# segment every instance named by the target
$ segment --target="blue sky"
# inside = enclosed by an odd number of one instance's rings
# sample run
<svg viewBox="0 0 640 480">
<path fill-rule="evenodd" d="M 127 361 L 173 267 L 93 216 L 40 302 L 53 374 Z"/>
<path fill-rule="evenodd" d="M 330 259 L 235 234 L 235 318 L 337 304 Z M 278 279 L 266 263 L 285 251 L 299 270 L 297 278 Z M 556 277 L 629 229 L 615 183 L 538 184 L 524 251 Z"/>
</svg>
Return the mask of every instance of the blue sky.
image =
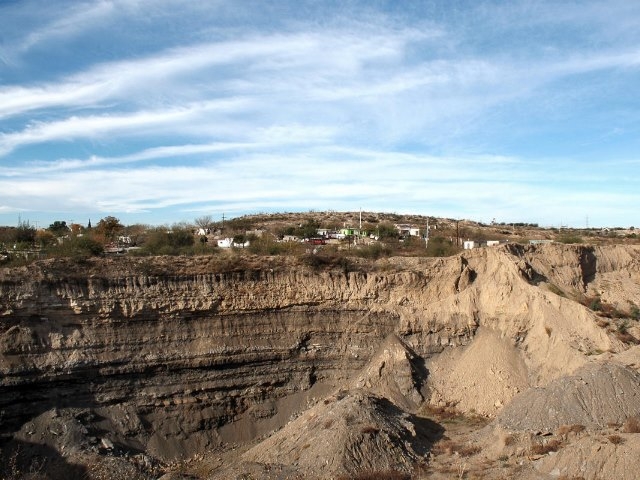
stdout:
<svg viewBox="0 0 640 480">
<path fill-rule="evenodd" d="M 84 223 L 112 215 L 127 223 L 169 224 L 210 214 L 214 219 L 269 211 L 358 210 L 421 214 L 482 221 L 533 222 L 548 226 L 640 226 L 640 2 L 612 1 L 298 1 L 188 0 L 0 1 L 0 224 L 15 225 L 20 218 L 45 227 L 56 219 Z"/>
</svg>

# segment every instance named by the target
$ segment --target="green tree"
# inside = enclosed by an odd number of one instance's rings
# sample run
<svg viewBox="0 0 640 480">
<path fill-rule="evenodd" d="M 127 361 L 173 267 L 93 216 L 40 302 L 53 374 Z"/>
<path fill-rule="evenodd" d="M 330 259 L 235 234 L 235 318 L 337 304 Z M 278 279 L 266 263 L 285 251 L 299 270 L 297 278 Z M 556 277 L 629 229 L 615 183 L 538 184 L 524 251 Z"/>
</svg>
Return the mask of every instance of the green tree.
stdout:
<svg viewBox="0 0 640 480">
<path fill-rule="evenodd" d="M 181 253 L 190 253 L 194 243 L 194 238 L 193 234 L 189 229 L 175 228 L 169 231 L 165 227 L 161 227 L 149 232 L 143 246 L 144 251 L 149 254 L 156 255 L 177 255 Z"/>
<path fill-rule="evenodd" d="M 451 241 L 439 236 L 437 237 L 430 238 L 427 247 L 427 255 L 435 257 L 441 257 L 454 255 L 460 251 L 460 248 L 454 245 Z"/>
<path fill-rule="evenodd" d="M 47 230 L 57 237 L 63 236 L 69 234 L 70 230 L 65 221 L 59 221 L 58 220 L 50 224 Z"/>
<path fill-rule="evenodd" d="M 104 247 L 101 243 L 87 236 L 73 236 L 62 241 L 62 244 L 52 247 L 49 251 L 52 255 L 62 257 L 83 258 L 100 255 L 104 253 Z"/>
<path fill-rule="evenodd" d="M 382 222 L 377 226 L 376 230 L 375 230 L 380 239 L 391 238 L 398 238 L 398 231 L 392 223 L 388 222 Z"/>
</svg>

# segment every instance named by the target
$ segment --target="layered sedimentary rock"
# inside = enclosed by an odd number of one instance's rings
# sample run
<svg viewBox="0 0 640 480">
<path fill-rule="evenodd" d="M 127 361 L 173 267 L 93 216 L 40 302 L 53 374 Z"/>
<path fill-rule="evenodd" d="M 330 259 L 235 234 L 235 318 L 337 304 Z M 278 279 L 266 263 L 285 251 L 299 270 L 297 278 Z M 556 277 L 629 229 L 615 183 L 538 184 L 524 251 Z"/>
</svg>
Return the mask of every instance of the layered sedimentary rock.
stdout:
<svg viewBox="0 0 640 480">
<path fill-rule="evenodd" d="M 517 385 L 507 377 L 490 403 L 469 391 L 473 378 L 450 389 L 449 369 L 426 365 L 423 392 L 413 392 L 413 401 L 452 402 L 491 416 L 520 389 L 541 384 L 584 365 L 586 352 L 621 349 L 615 339 L 596 325 L 592 311 L 545 288 L 552 282 L 568 293 L 583 293 L 597 285 L 599 293 L 621 303 L 640 300 L 632 288 L 630 299 L 606 286 L 638 281 L 640 250 L 550 246 L 486 249 L 444 259 L 404 258 L 324 266 L 290 259 L 247 258 L 233 261 L 210 257 L 141 259 L 98 259 L 79 262 L 53 260 L 3 272 L 0 281 L 0 418 L 4 437 L 20 430 L 28 437 L 29 422 L 51 409 L 73 409 L 91 439 L 105 438 L 119 448 L 148 452 L 159 458 L 187 456 L 222 442 L 243 442 L 282 426 L 295 411 L 353 378 L 371 361 L 389 334 L 396 334 L 413 353 L 436 363 L 440 353 L 471 344 L 480 326 L 492 331 L 494 342 L 505 342 L 504 352 L 517 351 Z M 496 357 L 492 375 L 511 374 L 511 353 Z M 469 360 L 461 353 L 454 358 L 459 369 Z"/>
</svg>

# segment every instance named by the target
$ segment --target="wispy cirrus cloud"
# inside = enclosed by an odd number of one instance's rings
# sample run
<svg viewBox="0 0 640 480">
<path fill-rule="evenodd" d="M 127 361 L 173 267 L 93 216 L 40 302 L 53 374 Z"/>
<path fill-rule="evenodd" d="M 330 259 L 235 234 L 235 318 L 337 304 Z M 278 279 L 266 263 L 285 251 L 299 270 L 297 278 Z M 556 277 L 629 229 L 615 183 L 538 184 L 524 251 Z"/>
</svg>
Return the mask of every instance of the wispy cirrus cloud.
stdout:
<svg viewBox="0 0 640 480">
<path fill-rule="evenodd" d="M 591 0 L 578 5 L 520 1 L 503 4 L 480 0 L 462 9 L 445 2 L 405 2 L 396 6 L 382 2 L 280 2 L 276 5 L 249 0 L 234 2 L 191 2 L 184 0 L 66 3 L 67 13 L 36 9 L 40 0 L 13 7 L 32 22 L 3 46 L 0 56 L 12 54 L 21 61 L 0 74 L 0 205 L 17 210 L 45 211 L 55 204 L 56 211 L 144 212 L 171 211 L 173 215 L 216 206 L 235 211 L 268 208 L 353 208 L 353 202 L 394 210 L 423 208 L 448 214 L 488 216 L 542 212 L 549 216 L 584 217 L 587 211 L 624 210 L 623 202 L 637 198 L 628 183 L 639 142 L 636 86 L 640 78 L 640 36 L 633 27 L 638 7 L 616 0 L 605 6 Z M 16 30 L 2 14 L 12 9 L 0 5 L 0 32 Z M 598 206 L 589 201 L 588 191 L 601 192 Z"/>
<path fill-rule="evenodd" d="M 212 101 L 154 111 L 139 111 L 124 115 L 110 115 L 75 117 L 70 117 L 60 121 L 35 123 L 18 132 L 0 134 L 0 156 L 5 155 L 22 146 L 53 141 L 67 141 L 82 138 L 98 138 L 110 133 L 141 135 L 150 130 L 157 130 L 169 126 L 175 131 L 180 130 L 180 125 L 190 121 L 195 121 L 198 115 L 206 113 L 215 115 L 223 112 L 243 110 L 249 107 L 250 103 L 244 99 L 224 99 L 217 101 Z"/>
</svg>

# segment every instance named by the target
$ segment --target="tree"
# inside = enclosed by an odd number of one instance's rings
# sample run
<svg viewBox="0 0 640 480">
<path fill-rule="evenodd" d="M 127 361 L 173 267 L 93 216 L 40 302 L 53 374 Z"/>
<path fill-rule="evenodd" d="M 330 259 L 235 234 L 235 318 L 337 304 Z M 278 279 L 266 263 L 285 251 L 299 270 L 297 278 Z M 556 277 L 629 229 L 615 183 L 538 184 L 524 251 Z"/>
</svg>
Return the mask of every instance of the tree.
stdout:
<svg viewBox="0 0 640 480">
<path fill-rule="evenodd" d="M 73 236 L 65 241 L 60 245 L 51 250 L 52 255 L 75 258 L 83 258 L 101 255 L 104 251 L 103 245 L 97 241 L 87 236 Z"/>
<path fill-rule="evenodd" d="M 48 229 L 46 230 L 39 230 L 36 234 L 36 238 L 35 236 L 36 241 L 40 246 L 45 247 L 55 245 L 57 245 L 56 235 Z"/>
<path fill-rule="evenodd" d="M 25 244 L 33 244 L 35 239 L 36 229 L 30 225 L 28 221 L 23 222 L 21 221 L 15 231 L 15 242 Z"/>
<path fill-rule="evenodd" d="M 107 216 L 99 221 L 95 229 L 100 234 L 104 237 L 106 241 L 110 241 L 114 240 L 117 233 L 123 229 L 124 227 L 116 217 L 111 216 Z"/>
<path fill-rule="evenodd" d="M 143 247 L 145 252 L 156 255 L 176 255 L 182 253 L 187 253 L 194 243 L 194 237 L 192 233 L 189 229 L 182 229 L 174 227 L 169 231 L 165 228 L 158 228 L 149 232 Z"/>
<path fill-rule="evenodd" d="M 47 230 L 57 237 L 63 236 L 69 234 L 69 228 L 66 223 L 66 221 L 61 221 L 57 220 L 48 226 Z"/>
<path fill-rule="evenodd" d="M 392 224 L 388 222 L 383 222 L 378 225 L 376 231 L 380 239 L 391 238 L 398 238 L 399 234 L 397 228 Z"/>
<path fill-rule="evenodd" d="M 205 230 L 210 228 L 213 223 L 214 223 L 212 217 L 209 215 L 205 215 L 207 216 L 202 216 L 195 219 L 194 222 L 196 226 Z"/>
</svg>

